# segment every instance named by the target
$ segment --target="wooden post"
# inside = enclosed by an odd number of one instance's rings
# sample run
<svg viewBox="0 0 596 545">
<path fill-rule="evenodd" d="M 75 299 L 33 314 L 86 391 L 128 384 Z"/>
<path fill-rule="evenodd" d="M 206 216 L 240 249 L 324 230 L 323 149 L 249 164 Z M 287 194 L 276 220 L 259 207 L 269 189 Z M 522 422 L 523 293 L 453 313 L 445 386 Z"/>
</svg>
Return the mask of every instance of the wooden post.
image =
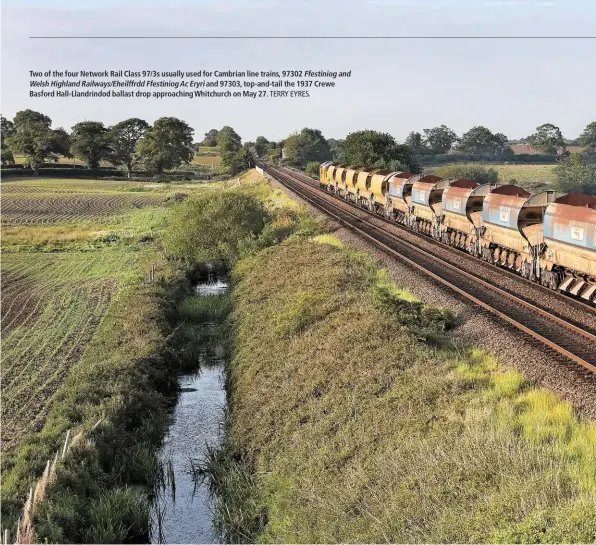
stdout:
<svg viewBox="0 0 596 545">
<path fill-rule="evenodd" d="M 8 529 L 4 529 L 3 541 L 4 545 L 8 545 L 9 544 L 10 534 Z"/>
</svg>

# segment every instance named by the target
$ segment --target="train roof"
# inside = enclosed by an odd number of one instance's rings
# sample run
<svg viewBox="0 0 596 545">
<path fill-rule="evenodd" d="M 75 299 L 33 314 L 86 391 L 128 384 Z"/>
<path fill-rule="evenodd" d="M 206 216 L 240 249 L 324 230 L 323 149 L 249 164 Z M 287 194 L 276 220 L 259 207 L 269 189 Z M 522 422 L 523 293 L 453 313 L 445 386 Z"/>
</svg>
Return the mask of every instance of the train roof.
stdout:
<svg viewBox="0 0 596 545">
<path fill-rule="evenodd" d="M 591 208 L 592 209 L 596 209 L 596 197 L 587 194 L 581 193 L 569 193 L 557 198 L 554 202 L 558 204 L 562 204 L 571 206 Z"/>
</svg>

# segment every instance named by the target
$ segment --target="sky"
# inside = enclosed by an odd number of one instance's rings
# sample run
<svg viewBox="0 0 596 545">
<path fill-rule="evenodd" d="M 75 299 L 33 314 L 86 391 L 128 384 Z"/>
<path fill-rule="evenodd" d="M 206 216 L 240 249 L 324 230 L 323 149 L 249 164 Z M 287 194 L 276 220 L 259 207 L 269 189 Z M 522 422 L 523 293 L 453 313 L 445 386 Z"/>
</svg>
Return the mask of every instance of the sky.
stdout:
<svg viewBox="0 0 596 545">
<path fill-rule="evenodd" d="M 341 138 L 355 130 L 370 129 L 388 132 L 403 141 L 410 132 L 445 124 L 460 134 L 478 124 L 513 138 L 527 136 L 540 124 L 551 122 L 560 127 L 565 137 L 576 138 L 586 125 L 596 119 L 596 40 L 585 37 L 596 37 L 596 3 L 592 0 L 300 0 L 172 0 L 85 0 L 2 0 L 1 112 L 10 119 L 19 110 L 30 108 L 50 116 L 54 126 L 68 129 L 81 120 L 99 120 L 108 126 L 129 117 L 139 117 L 151 122 L 162 116 L 180 117 L 195 129 L 196 141 L 210 129 L 230 125 L 247 141 L 261 134 L 274 141 L 306 126 L 321 129 L 326 137 Z M 310 99 L 223 99 L 29 98 L 29 71 L 53 70 L 186 70 L 352 70 L 350 79 L 336 80 L 337 88 L 312 91 Z M 240 39 L 239 36 L 311 36 L 304 39 Z M 32 36 L 86 36 L 82 39 L 36 39 Z M 381 37 L 394 36 L 402 39 L 360 39 L 355 36 Z M 191 36 L 216 36 L 220 39 L 187 39 Z M 156 39 L 149 36 L 173 36 L 177 39 Z"/>
</svg>

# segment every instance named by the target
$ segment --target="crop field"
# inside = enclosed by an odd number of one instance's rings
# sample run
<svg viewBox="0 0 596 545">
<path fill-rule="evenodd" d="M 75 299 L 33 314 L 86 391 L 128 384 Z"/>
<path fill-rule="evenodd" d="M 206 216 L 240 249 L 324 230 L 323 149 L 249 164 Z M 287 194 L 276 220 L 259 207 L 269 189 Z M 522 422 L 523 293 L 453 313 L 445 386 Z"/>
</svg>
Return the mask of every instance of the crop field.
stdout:
<svg viewBox="0 0 596 545">
<path fill-rule="evenodd" d="M 137 271 L 145 255 L 119 251 L 94 252 L 36 253 L 32 252 L 7 254 L 2 258 L 2 302 L 1 325 L 3 333 L 3 362 L 1 371 L 3 395 L 3 447 L 10 449 L 24 432 L 39 431 L 44 421 L 51 398 L 64 379 L 72 365 L 78 361 L 85 347 L 98 328 L 120 283 Z"/>
<path fill-rule="evenodd" d="M 137 187 L 135 191 L 127 191 L 127 187 L 118 181 L 111 186 L 105 182 L 98 187 L 89 182 L 68 183 L 60 180 L 45 180 L 41 183 L 28 181 L 4 182 L 2 189 L 2 223 L 10 225 L 37 225 L 93 221 L 98 223 L 113 222 L 116 216 L 122 215 L 131 210 L 160 204 L 165 198 L 157 192 Z"/>
<path fill-rule="evenodd" d="M 512 180 L 516 180 L 521 185 L 530 189 L 537 187 L 542 187 L 549 184 L 553 184 L 556 180 L 556 177 L 554 169 L 555 165 L 534 165 L 512 164 L 497 164 L 483 163 L 482 166 L 498 170 L 500 181 L 506 183 Z"/>
<path fill-rule="evenodd" d="M 221 156 L 203 155 L 195 155 L 192 161 L 192 164 L 210 167 L 210 168 L 217 169 L 221 164 Z"/>
<path fill-rule="evenodd" d="M 97 333 L 112 303 L 124 287 L 138 287 L 156 258 L 158 237 L 174 194 L 191 194 L 211 184 L 149 184 L 115 181 L 35 179 L 2 182 L 2 291 L 1 324 L 3 336 L 1 377 L 2 381 L 3 415 L 2 437 L 4 453 L 13 452 L 26 433 L 41 430 L 56 393 L 73 367 L 83 356 L 86 347 Z"/>
</svg>

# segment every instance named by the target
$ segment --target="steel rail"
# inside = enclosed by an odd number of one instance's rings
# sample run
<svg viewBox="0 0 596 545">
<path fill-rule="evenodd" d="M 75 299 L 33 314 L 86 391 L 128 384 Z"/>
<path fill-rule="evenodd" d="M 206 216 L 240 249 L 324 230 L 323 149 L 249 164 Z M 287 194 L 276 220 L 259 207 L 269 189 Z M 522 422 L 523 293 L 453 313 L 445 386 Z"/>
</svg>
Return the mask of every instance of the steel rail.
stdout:
<svg viewBox="0 0 596 545">
<path fill-rule="evenodd" d="M 325 198 L 298 177 L 266 164 L 262 170 L 315 207 L 396 257 L 500 318 L 547 346 L 590 371 L 596 374 L 596 336 L 480 278 L 461 269 L 423 249 L 388 232 Z M 403 246 L 430 264 L 438 265 L 437 270 L 443 273 L 434 272 L 395 247 Z M 480 293 L 472 294 L 470 290 L 445 277 L 450 273 L 454 279 L 464 280 L 480 288 Z M 379 238 L 385 238 L 390 240 L 385 242 Z M 490 294 L 494 295 L 491 302 Z"/>
</svg>

